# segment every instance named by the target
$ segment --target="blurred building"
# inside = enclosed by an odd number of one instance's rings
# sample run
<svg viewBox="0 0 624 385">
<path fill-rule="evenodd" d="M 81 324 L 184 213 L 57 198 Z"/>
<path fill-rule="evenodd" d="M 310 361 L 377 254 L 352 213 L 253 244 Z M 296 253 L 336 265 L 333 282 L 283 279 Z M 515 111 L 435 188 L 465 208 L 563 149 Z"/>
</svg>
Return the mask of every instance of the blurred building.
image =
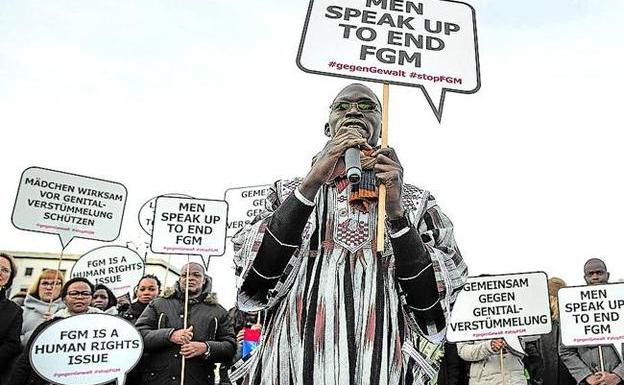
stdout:
<svg viewBox="0 0 624 385">
<path fill-rule="evenodd" d="M 40 274 L 43 269 L 57 269 L 60 253 L 50 253 L 15 251 L 1 251 L 14 257 L 17 265 L 18 269 L 11 291 L 10 296 L 14 295 L 19 292 L 26 292 L 34 279 Z M 155 274 L 163 283 L 163 287 L 172 286 L 178 279 L 180 274 L 179 269 L 171 265 L 161 258 L 153 256 L 147 256 L 147 261 L 145 267 L 145 274 Z M 73 265 L 79 259 L 81 255 L 75 254 L 64 254 L 61 262 L 60 269 L 64 274 L 65 278 L 68 279 Z"/>
</svg>

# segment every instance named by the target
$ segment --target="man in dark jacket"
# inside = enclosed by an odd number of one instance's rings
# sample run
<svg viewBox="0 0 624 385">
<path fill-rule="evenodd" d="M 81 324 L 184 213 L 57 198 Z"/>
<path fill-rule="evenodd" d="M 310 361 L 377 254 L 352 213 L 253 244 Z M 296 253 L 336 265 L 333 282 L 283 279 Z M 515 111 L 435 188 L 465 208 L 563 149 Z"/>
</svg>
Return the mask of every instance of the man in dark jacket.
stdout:
<svg viewBox="0 0 624 385">
<path fill-rule="evenodd" d="M 190 263 L 181 269 L 182 274 L 173 291 L 151 302 L 136 322 L 136 326 L 143 336 L 145 350 L 151 357 L 145 364 L 145 370 L 142 377 L 142 384 L 159 385 L 177 385 L 180 381 L 182 357 L 185 357 L 185 385 L 214 384 L 215 362 L 227 362 L 232 358 L 236 350 L 234 332 L 226 310 L 217 303 L 215 295 L 209 292 L 204 268 L 201 264 Z M 184 295 L 188 278 L 188 327 L 184 329 Z"/>
<path fill-rule="evenodd" d="M 624 383 L 624 365 L 613 345 L 603 345 L 600 354 L 598 346 L 587 346 L 569 347 L 559 344 L 559 354 L 561 359 L 578 384 L 587 385 L 617 385 Z M 610 275 L 604 262 L 597 258 L 591 258 L 584 264 L 584 276 L 585 280 L 588 285 L 599 285 L 608 283 Z M 601 354 L 605 370 L 601 370 L 600 359 Z"/>
</svg>

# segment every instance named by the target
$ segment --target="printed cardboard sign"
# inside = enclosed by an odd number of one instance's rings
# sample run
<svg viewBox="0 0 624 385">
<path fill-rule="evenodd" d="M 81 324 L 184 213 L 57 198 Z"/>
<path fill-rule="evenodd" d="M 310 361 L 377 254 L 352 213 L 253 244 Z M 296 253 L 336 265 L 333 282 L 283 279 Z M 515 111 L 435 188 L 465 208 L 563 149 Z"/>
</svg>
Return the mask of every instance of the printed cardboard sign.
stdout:
<svg viewBox="0 0 624 385">
<path fill-rule="evenodd" d="M 516 350 L 522 352 L 523 350 L 518 339 L 519 336 L 546 334 L 551 331 L 551 325 L 550 308 L 546 274 L 542 272 L 471 277 L 467 281 L 457 298 L 450 319 L 447 335 L 449 341 L 454 342 L 500 338 L 504 338 L 509 345 Z"/>
<path fill-rule="evenodd" d="M 119 236 L 128 191 L 122 184 L 94 178 L 36 167 L 30 167 L 22 173 L 12 216 L 12 223 L 19 229 L 59 235 L 63 249 L 76 237 L 104 241 L 113 241 Z"/>
<path fill-rule="evenodd" d="M 228 207 L 228 202 L 217 200 L 170 197 L 161 196 L 157 198 L 154 214 L 153 229 L 151 248 L 154 253 L 216 256 L 223 255 L 225 251 L 226 230 Z"/>
<path fill-rule="evenodd" d="M 105 314 L 84 314 L 71 317 L 54 322 L 48 326 L 34 339 L 28 355 L 33 368 L 39 376 L 53 383 L 65 385 L 103 384 L 116 380 L 118 385 L 123 385 L 127 374 L 140 360 L 143 350 L 143 341 L 140 334 L 131 323 L 122 318 Z"/>
<path fill-rule="evenodd" d="M 624 283 L 609 284 L 562 288 L 558 291 L 559 311 L 562 344 L 569 346 L 614 345 L 616 351 L 622 359 L 622 352 L 621 348 L 624 341 Z"/>
<path fill-rule="evenodd" d="M 150 236 L 152 235 L 152 228 L 153 224 L 155 203 L 158 196 L 152 198 L 142 205 L 140 209 L 138 214 L 138 218 L 139 224 L 145 233 Z M 183 194 L 164 194 L 161 196 L 176 197 L 182 197 L 191 198 L 190 196 Z"/>
<path fill-rule="evenodd" d="M 231 188 L 226 190 L 224 198 L 228 203 L 229 210 L 228 213 L 227 236 L 231 237 L 263 211 L 265 210 L 265 202 L 271 186 L 269 185 L 254 186 L 237 188 Z"/>
<path fill-rule="evenodd" d="M 81 277 L 86 278 L 94 284 L 103 284 L 112 290 L 116 298 L 128 294 L 131 299 L 133 288 L 137 285 L 144 274 L 145 270 L 145 264 L 142 258 L 134 251 L 126 247 L 118 246 L 104 246 L 90 251 L 82 256 L 73 266 L 71 272 L 71 277 Z"/>
<path fill-rule="evenodd" d="M 420 87 L 437 118 L 440 122 L 446 92 L 475 93 L 480 87 L 480 78 L 475 10 L 469 5 L 458 1 L 436 0 L 409 1 L 405 0 L 311 0 L 308 11 L 297 58 L 297 65 L 305 72 L 324 75 L 407 86 Z"/>
</svg>

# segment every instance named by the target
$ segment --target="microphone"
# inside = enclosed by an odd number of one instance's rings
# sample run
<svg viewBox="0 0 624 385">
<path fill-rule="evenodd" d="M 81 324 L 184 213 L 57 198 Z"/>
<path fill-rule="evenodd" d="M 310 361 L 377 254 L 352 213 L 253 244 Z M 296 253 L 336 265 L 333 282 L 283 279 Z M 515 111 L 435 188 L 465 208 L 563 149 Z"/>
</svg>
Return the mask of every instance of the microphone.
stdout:
<svg viewBox="0 0 624 385">
<path fill-rule="evenodd" d="M 353 148 L 348 148 L 345 152 L 345 166 L 348 180 L 353 184 L 359 183 L 361 178 L 361 167 L 360 152 L 359 148 L 355 147 Z"/>
</svg>

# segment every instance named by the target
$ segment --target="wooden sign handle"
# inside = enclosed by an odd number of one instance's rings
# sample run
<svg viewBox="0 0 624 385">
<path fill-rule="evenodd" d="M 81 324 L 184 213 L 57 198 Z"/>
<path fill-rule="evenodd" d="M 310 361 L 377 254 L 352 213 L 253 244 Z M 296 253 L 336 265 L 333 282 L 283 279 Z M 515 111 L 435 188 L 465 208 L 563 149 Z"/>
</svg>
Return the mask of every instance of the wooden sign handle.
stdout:
<svg viewBox="0 0 624 385">
<path fill-rule="evenodd" d="M 188 296 L 189 284 L 188 286 L 189 280 L 190 258 L 187 254 L 186 275 L 185 285 L 184 308 L 184 329 L 188 328 L 187 327 L 188 319 Z M 185 356 L 182 356 L 181 370 L 180 385 L 184 385 L 185 379 Z"/>
<path fill-rule="evenodd" d="M 503 348 L 501 348 L 500 351 L 500 364 L 502 381 L 501 382 L 502 385 L 505 385 L 505 376 L 504 365 Z"/>
<path fill-rule="evenodd" d="M 385 225 L 386 187 L 384 184 L 380 184 L 379 188 L 378 209 L 377 234 L 377 252 L 384 252 L 384 231 Z M 381 148 L 388 148 L 388 120 L 389 90 L 389 84 L 385 83 L 383 85 L 382 127 L 381 134 Z"/>
</svg>

